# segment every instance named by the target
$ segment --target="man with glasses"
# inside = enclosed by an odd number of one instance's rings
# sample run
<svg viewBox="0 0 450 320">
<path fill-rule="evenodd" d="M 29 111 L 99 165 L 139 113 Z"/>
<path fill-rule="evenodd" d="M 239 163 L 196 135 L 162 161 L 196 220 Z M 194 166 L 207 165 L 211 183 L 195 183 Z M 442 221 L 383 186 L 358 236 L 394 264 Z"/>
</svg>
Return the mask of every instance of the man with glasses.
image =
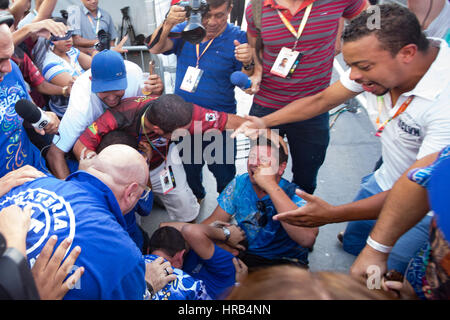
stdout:
<svg viewBox="0 0 450 320">
<path fill-rule="evenodd" d="M 218 198 L 218 205 L 213 214 L 201 223 L 208 224 L 218 221 L 230 222 L 232 216 L 245 233 L 248 241 L 248 249 L 241 258 L 250 270 L 259 267 L 289 263 L 306 267 L 308 263 L 308 248 L 312 247 L 318 233 L 318 228 L 309 228 L 297 227 L 271 219 L 278 212 L 284 212 L 304 205 L 305 201 L 295 194 L 296 185 L 281 178 L 286 168 L 288 156 L 284 150 L 274 145 L 270 140 L 259 138 L 256 144 L 250 150 L 247 167 L 248 172 L 236 177 L 225 189 Z"/>
<path fill-rule="evenodd" d="M 175 54 L 177 58 L 175 89 L 174 93 L 182 97 L 187 101 L 209 109 L 236 114 L 235 85 L 231 82 L 230 77 L 233 72 L 241 70 L 249 75 L 253 72 L 252 54 L 242 54 L 241 50 L 248 47 L 246 33 L 238 27 L 228 23 L 228 18 L 232 9 L 232 0 L 207 0 L 208 10 L 202 14 L 202 23 L 205 28 L 205 35 L 200 44 L 194 44 L 184 39 L 171 37 L 170 32 L 182 32 L 186 27 L 188 14 L 186 9 L 179 5 L 172 6 L 164 21 L 153 34 L 149 45 L 151 53 L 155 54 L 162 53 L 166 55 Z M 221 153 L 222 157 L 221 161 L 211 163 L 202 157 L 198 158 L 193 150 L 186 150 L 182 155 L 183 162 L 188 182 L 199 202 L 205 198 L 206 191 L 203 185 L 202 169 L 206 162 L 217 183 L 217 190 L 219 194 L 233 178 L 236 173 L 234 161 L 236 149 L 234 140 L 224 133 L 221 139 L 223 143 Z M 202 151 L 211 147 L 216 141 L 202 141 Z M 194 136 L 190 145 L 194 145 Z"/>
</svg>

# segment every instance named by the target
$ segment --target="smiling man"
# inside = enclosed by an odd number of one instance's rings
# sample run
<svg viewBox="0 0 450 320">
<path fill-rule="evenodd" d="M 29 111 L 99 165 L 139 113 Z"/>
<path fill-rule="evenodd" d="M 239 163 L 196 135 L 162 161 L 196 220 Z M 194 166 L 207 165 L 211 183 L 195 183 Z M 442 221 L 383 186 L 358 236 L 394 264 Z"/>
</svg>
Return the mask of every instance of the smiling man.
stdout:
<svg viewBox="0 0 450 320">
<path fill-rule="evenodd" d="M 64 179 L 71 173 L 65 161 L 65 154 L 71 151 L 74 144 L 78 138 L 87 127 L 109 108 L 113 108 L 118 106 L 123 98 L 136 96 L 141 94 L 141 87 L 142 71 L 139 66 L 129 61 L 124 61 L 120 54 L 111 50 L 104 50 L 96 55 L 92 60 L 91 69 L 79 76 L 73 85 L 67 108 L 58 130 L 59 134 L 54 136 L 53 142 L 48 152 L 48 160 L 49 166 L 52 172 L 57 178 Z M 145 86 L 150 92 L 153 89 L 154 94 L 161 94 L 163 89 L 160 77 L 151 84 Z M 157 90 L 152 86 L 153 84 L 159 85 Z"/>
<path fill-rule="evenodd" d="M 305 218 L 304 222 L 296 225 L 311 225 L 318 226 L 328 223 L 377 218 L 386 194 L 395 182 L 416 160 L 441 149 L 450 142 L 450 110 L 448 106 L 450 87 L 449 47 L 444 40 L 426 38 L 415 15 L 407 9 L 396 5 L 379 5 L 381 27 L 377 29 L 369 29 L 367 21 L 373 18 L 374 11 L 368 10 L 364 12 L 347 26 L 343 34 L 343 56 L 350 68 L 339 80 L 319 94 L 294 101 L 283 109 L 262 118 L 252 117 L 237 132 L 245 132 L 249 129 L 257 127 L 262 128 L 310 118 L 327 111 L 365 91 L 368 107 L 378 111 L 379 125 L 377 133 L 381 140 L 383 163 L 378 170 L 363 179 L 360 191 L 354 201 L 380 193 L 376 201 L 363 208 L 360 201 L 347 205 L 335 207 L 319 202 L 317 197 L 307 197 L 316 205 L 326 209 L 307 213 L 311 215 L 307 218 L 304 207 L 290 213 L 290 217 Z M 429 216 L 412 229 L 410 235 L 404 235 L 393 249 L 390 259 L 390 266 L 400 271 L 404 270 L 410 258 L 427 238 Z M 350 223 L 343 237 L 344 250 L 356 255 L 364 246 L 374 221 L 358 221 Z"/>
</svg>

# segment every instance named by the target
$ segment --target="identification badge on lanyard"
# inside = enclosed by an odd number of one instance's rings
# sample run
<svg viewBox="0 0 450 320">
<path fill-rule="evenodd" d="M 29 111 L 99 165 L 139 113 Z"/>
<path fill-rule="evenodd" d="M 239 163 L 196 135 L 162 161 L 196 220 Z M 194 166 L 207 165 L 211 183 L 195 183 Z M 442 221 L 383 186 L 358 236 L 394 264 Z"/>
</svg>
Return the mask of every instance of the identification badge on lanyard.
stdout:
<svg viewBox="0 0 450 320">
<path fill-rule="evenodd" d="M 196 91 L 198 84 L 203 73 L 203 70 L 200 69 L 195 67 L 189 66 L 186 72 L 182 82 L 180 86 L 180 89 L 192 93 Z"/>
<path fill-rule="evenodd" d="M 283 47 L 280 51 L 275 61 L 275 62 L 270 71 L 273 74 L 283 78 L 290 78 L 298 65 L 303 54 L 295 50 L 285 47 Z"/>
<path fill-rule="evenodd" d="M 164 194 L 166 194 L 173 190 L 176 186 L 176 184 L 171 165 L 167 167 L 169 168 L 164 168 L 160 173 L 160 180 L 162 188 Z"/>
<path fill-rule="evenodd" d="M 296 39 L 296 40 L 292 49 L 286 47 L 282 47 L 270 71 L 273 74 L 283 78 L 290 78 L 299 64 L 303 54 L 296 50 L 297 45 L 300 38 L 306 25 L 308 19 L 312 9 L 313 3 L 310 3 L 306 9 L 299 27 L 297 31 L 294 28 L 288 19 L 277 8 L 277 12 L 281 20 L 287 28 L 292 34 Z"/>
</svg>

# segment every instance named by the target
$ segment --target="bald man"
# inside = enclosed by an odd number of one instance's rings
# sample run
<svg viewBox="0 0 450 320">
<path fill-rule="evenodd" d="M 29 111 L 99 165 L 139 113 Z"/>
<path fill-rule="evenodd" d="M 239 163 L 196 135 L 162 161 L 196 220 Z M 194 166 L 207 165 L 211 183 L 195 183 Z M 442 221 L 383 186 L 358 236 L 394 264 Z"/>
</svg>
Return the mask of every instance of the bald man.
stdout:
<svg viewBox="0 0 450 320">
<path fill-rule="evenodd" d="M 123 215 L 130 211 L 145 192 L 149 173 L 145 159 L 134 149 L 125 145 L 113 145 L 106 148 L 94 158 L 80 161 L 80 170 L 72 174 L 65 181 L 52 177 L 43 177 L 15 188 L 0 199 L 0 209 L 14 204 L 20 207 L 32 206 L 31 226 L 27 236 L 27 255 L 31 266 L 50 236 L 56 235 L 59 239 L 72 238 L 72 247 L 79 246 L 82 251 L 72 272 L 82 266 L 85 270 L 83 277 L 63 299 L 133 299 L 142 300 L 146 291 L 146 284 L 145 280 L 146 266 L 140 251 L 128 235 Z M 169 274 L 173 271 L 168 264 L 160 264 L 161 273 L 167 282 L 173 280 L 173 275 L 167 276 L 164 270 L 167 266 Z M 160 290 L 154 281 L 161 280 L 151 276 L 147 279 L 155 289 Z"/>
</svg>

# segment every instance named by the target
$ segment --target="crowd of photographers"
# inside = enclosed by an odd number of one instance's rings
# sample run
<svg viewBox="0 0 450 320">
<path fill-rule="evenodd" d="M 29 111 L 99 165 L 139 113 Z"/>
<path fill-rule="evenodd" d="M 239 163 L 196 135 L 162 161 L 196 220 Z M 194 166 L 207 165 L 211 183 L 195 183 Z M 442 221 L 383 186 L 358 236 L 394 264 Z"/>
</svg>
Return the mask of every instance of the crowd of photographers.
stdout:
<svg viewBox="0 0 450 320">
<path fill-rule="evenodd" d="M 177 61 L 174 94 L 166 94 L 161 78 L 150 69 L 150 74 L 122 57 L 127 36 L 120 39 L 111 17 L 95 0 L 83 0 L 54 16 L 57 0 L 26 0 L 0 1 L 0 205 L 0 297 L 4 299 L 144 299 L 163 300 L 274 299 L 449 299 L 450 286 L 449 207 L 445 193 L 449 179 L 450 113 L 447 109 L 450 89 L 449 69 L 450 1 L 408 1 L 409 8 L 390 4 L 371 6 L 378 1 L 356 0 L 283 0 L 249 1 L 245 11 L 247 30 L 241 30 L 243 3 L 230 0 L 194 0 L 172 3 L 163 22 L 144 40 L 151 54 L 175 54 Z M 313 195 L 319 168 L 323 164 L 330 137 L 328 111 L 359 95 L 365 93 L 368 105 L 379 113 L 374 125 L 382 147 L 381 165 L 361 182 L 360 190 L 352 203 L 334 206 Z M 308 271 L 308 258 L 322 225 L 349 221 L 346 231 L 336 236 L 344 250 L 357 257 L 348 274 Z M 206 164 L 217 182 L 217 206 L 204 221 L 197 219 L 206 194 L 202 171 Z M 244 134 L 251 139 L 246 174 L 235 175 L 235 135 Z M 167 220 L 151 235 L 141 228 L 139 216 L 149 216 L 156 201 L 167 211 Z M 254 96 L 250 113 L 244 117 L 236 115 L 235 86 Z M 334 56 L 341 52 L 350 69 L 330 86 Z M 283 179 L 289 156 L 292 160 L 293 181 Z M 231 14 L 237 25 L 228 22 Z"/>
</svg>

